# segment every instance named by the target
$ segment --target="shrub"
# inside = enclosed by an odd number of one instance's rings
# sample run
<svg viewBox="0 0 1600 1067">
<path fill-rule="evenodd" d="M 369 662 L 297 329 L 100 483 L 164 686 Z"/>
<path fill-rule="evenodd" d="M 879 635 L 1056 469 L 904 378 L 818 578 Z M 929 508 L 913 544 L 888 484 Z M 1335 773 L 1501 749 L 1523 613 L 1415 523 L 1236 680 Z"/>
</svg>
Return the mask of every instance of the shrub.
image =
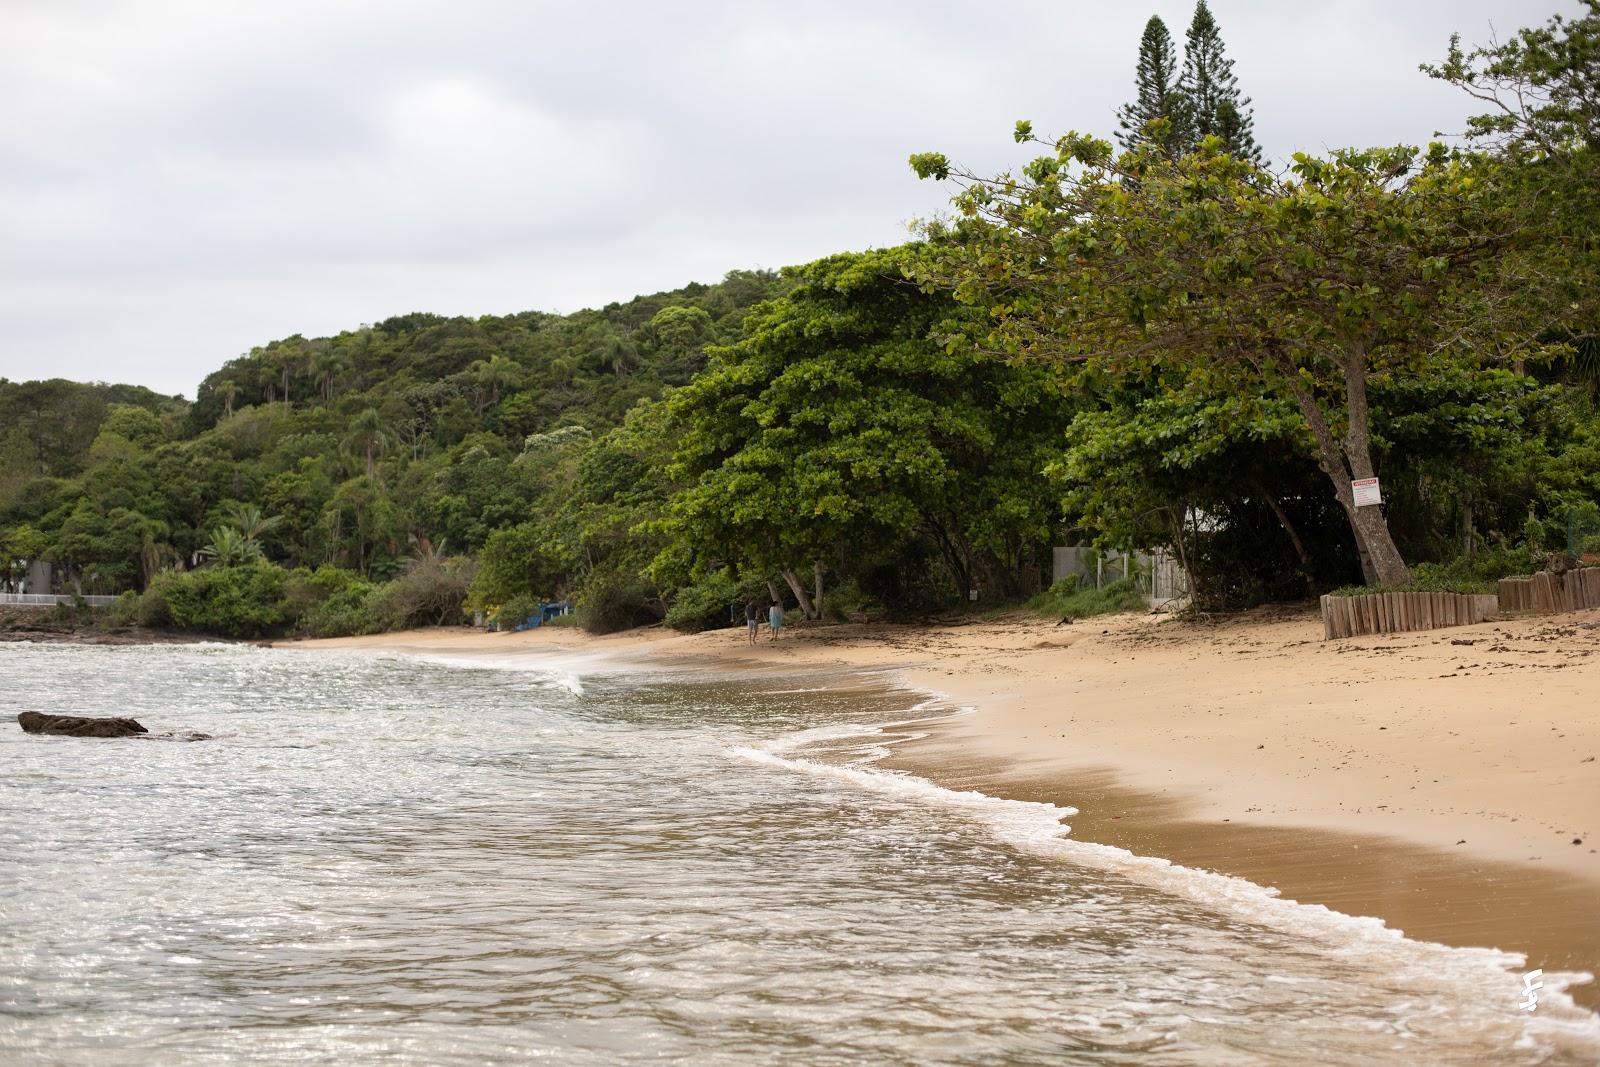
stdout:
<svg viewBox="0 0 1600 1067">
<path fill-rule="evenodd" d="M 132 626 L 137 624 L 137 616 L 141 599 L 140 594 L 134 591 L 130 590 L 121 594 L 115 603 L 107 609 L 106 614 L 109 621 L 114 625 L 120 627 Z"/>
<path fill-rule="evenodd" d="M 430 557 L 410 562 L 400 575 L 375 590 L 370 597 L 368 606 L 380 629 L 400 629 L 430 625 L 460 624 L 465 620 L 463 605 L 473 581 L 475 569 L 471 559 Z"/>
<path fill-rule="evenodd" d="M 1082 617 L 1114 613 L 1146 610 L 1148 605 L 1133 579 L 1124 579 L 1109 583 L 1099 588 L 1077 588 L 1077 575 L 1057 582 L 1048 589 L 1029 600 L 1026 605 L 1038 614 L 1051 617 L 1071 616 Z"/>
<path fill-rule="evenodd" d="M 653 586 L 641 577 L 607 571 L 592 573 L 584 584 L 578 605 L 579 625 L 591 633 L 604 634 L 659 622 L 664 614 L 660 600 Z"/>
<path fill-rule="evenodd" d="M 548 597 L 560 594 L 569 574 L 578 567 L 578 556 L 566 530 L 530 521 L 497 530 L 490 534 L 480 555 L 476 571 L 470 578 L 469 605 L 475 609 L 498 603 L 503 604 L 517 594 Z"/>
<path fill-rule="evenodd" d="M 127 617 L 135 625 L 148 628 L 166 628 L 174 625 L 165 590 L 168 584 L 178 573 L 169 570 L 158 573 L 137 600 Z"/>
<path fill-rule="evenodd" d="M 1496 592 L 1496 582 L 1503 577 L 1532 574 L 1547 564 L 1547 557 L 1527 547 L 1498 546 L 1481 550 L 1472 557 L 1461 557 L 1442 563 L 1420 563 L 1411 568 L 1411 583 L 1404 586 L 1379 586 L 1353 585 L 1333 590 L 1332 596 L 1356 596 L 1393 591 L 1452 592 L 1466 594 L 1488 594 Z"/>
<path fill-rule="evenodd" d="M 463 601 L 473 578 L 473 562 L 464 558 L 442 559 L 431 557 L 411 563 L 397 578 L 377 585 L 341 568 L 322 566 L 316 572 L 296 571 L 289 580 L 287 600 L 289 617 L 298 620 L 297 631 L 309 636 L 326 637 L 373 633 L 418 626 L 450 624 L 464 622 Z"/>
<path fill-rule="evenodd" d="M 165 601 L 172 623 L 179 628 L 234 637 L 255 637 L 278 631 L 288 619 L 287 574 L 281 567 L 265 562 L 256 562 L 240 566 L 205 568 L 189 572 L 167 572 L 151 585 Z"/>
<path fill-rule="evenodd" d="M 286 613 L 298 632 L 312 637 L 331 637 L 376 632 L 378 628 L 367 611 L 366 600 L 375 587 L 356 573 L 324 564 L 315 571 L 300 569 L 290 573 L 286 589 Z"/>
<path fill-rule="evenodd" d="M 825 616 L 836 622 L 860 621 L 886 614 L 883 606 L 866 594 L 856 580 L 849 580 L 830 590 L 825 590 L 823 612 Z"/>
<path fill-rule="evenodd" d="M 746 590 L 726 569 L 720 569 L 677 591 L 663 621 L 670 627 L 681 632 L 692 633 L 734 625 L 734 621 L 730 619 L 730 605 L 744 602 Z"/>
<path fill-rule="evenodd" d="M 510 598 L 499 607 L 496 617 L 501 629 L 512 630 L 531 618 L 538 618 L 543 610 L 540 598 L 526 594 L 519 594 Z"/>
</svg>

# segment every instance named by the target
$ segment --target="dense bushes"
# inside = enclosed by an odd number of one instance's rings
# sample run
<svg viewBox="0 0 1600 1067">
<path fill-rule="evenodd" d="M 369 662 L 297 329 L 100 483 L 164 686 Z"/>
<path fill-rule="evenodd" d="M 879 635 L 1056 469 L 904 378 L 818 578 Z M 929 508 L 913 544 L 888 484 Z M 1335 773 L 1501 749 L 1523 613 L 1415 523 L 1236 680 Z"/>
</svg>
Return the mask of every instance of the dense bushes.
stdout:
<svg viewBox="0 0 1600 1067">
<path fill-rule="evenodd" d="M 579 624 L 588 632 L 602 634 L 660 622 L 665 614 L 665 608 L 654 586 L 641 577 L 624 573 L 605 572 L 590 574 L 578 603 Z"/>
<path fill-rule="evenodd" d="M 495 610 L 494 618 L 501 629 L 514 629 L 530 619 L 539 618 L 542 612 L 542 603 L 540 598 L 526 594 L 516 594 Z"/>
<path fill-rule="evenodd" d="M 677 592 L 667 612 L 664 620 L 669 627 L 682 632 L 691 633 L 733 625 L 736 620 L 730 617 L 730 606 L 739 603 L 756 594 L 751 583 L 740 583 L 725 569 L 718 569 Z"/>
<path fill-rule="evenodd" d="M 311 573 L 297 572 L 290 584 L 291 603 L 296 610 L 298 632 L 313 637 L 334 637 L 375 632 L 380 629 L 368 608 L 368 601 L 376 587 L 352 572 L 326 565 Z"/>
<path fill-rule="evenodd" d="M 411 627 L 463 622 L 463 602 L 474 573 L 471 560 L 428 558 L 410 563 L 399 576 L 385 583 L 373 583 L 346 569 L 325 565 L 313 571 L 303 568 L 290 571 L 264 560 L 237 566 L 211 566 L 188 572 L 166 571 L 156 576 L 142 595 L 127 594 L 115 608 L 117 622 L 156 628 L 171 628 L 229 637 L 259 637 L 292 633 L 313 637 L 349 636 Z"/>
<path fill-rule="evenodd" d="M 409 562 L 397 577 L 373 590 L 366 602 L 367 612 L 381 631 L 421 626 L 458 624 L 465 621 L 463 604 L 474 577 L 475 566 L 471 560 L 463 558 L 443 559 L 432 556 Z"/>
<path fill-rule="evenodd" d="M 150 598 L 148 609 L 142 605 L 138 615 L 158 625 L 167 620 L 176 628 L 233 637 L 257 637 L 280 631 L 287 621 L 287 572 L 272 563 L 258 562 L 240 566 L 206 568 L 188 572 L 165 572 L 156 578 L 146 596 Z"/>
</svg>

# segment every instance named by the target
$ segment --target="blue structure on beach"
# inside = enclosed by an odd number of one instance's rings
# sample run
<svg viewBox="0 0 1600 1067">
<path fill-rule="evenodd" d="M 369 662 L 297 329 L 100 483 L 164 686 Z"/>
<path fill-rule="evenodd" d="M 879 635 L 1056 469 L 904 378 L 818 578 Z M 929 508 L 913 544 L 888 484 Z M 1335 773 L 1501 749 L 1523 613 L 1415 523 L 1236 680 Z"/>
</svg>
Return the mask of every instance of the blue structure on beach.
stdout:
<svg viewBox="0 0 1600 1067">
<path fill-rule="evenodd" d="M 539 613 L 535 615 L 531 615 L 510 627 L 515 631 L 523 631 L 535 628 L 555 618 L 571 614 L 574 609 L 570 602 L 563 601 L 541 602 Z M 504 629 L 507 620 L 497 620 L 498 628 Z"/>
</svg>

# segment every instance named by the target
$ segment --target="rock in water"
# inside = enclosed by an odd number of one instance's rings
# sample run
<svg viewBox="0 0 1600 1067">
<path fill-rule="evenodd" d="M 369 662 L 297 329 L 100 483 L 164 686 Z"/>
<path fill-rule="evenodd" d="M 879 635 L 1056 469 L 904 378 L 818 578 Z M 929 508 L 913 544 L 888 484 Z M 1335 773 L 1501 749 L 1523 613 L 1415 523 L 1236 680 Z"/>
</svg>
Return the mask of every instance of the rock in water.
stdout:
<svg viewBox="0 0 1600 1067">
<path fill-rule="evenodd" d="M 16 719 L 25 733 L 85 737 L 125 737 L 147 734 L 148 730 L 134 719 L 119 717 L 98 718 L 44 714 L 37 712 L 21 712 Z"/>
</svg>

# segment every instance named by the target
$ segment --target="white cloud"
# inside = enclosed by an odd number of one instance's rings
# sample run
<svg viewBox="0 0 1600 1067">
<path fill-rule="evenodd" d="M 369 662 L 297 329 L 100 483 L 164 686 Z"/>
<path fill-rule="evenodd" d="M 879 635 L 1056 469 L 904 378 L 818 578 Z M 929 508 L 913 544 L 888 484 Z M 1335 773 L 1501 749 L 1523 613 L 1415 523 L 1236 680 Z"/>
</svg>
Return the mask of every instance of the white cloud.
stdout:
<svg viewBox="0 0 1600 1067">
<path fill-rule="evenodd" d="M 184 393 L 224 360 L 275 336 L 329 332 L 410 310 L 467 313 L 572 309 L 718 276 L 731 267 L 786 265 L 830 252 L 903 240 L 907 220 L 939 210 L 946 193 L 909 175 L 907 153 L 936 147 L 986 170 L 1013 162 L 1010 123 L 1027 116 L 1042 130 L 1112 131 L 1112 110 L 1130 94 L 1139 34 L 1149 13 L 1161 13 L 1180 40 L 1192 6 L 1187 0 L 1108 5 L 1023 2 L 864 4 L 842 1 L 675 4 L 359 0 L 7 0 L 0 17 L 0 287 L 0 375 L 129 380 Z M 1439 57 L 1452 30 L 1473 40 L 1544 19 L 1549 12 L 1517 0 L 1349 0 L 1318 5 L 1212 0 L 1244 91 L 1254 97 L 1258 135 L 1272 155 L 1356 143 L 1417 141 L 1461 123 L 1468 101 L 1416 73 L 1416 63 Z"/>
</svg>

